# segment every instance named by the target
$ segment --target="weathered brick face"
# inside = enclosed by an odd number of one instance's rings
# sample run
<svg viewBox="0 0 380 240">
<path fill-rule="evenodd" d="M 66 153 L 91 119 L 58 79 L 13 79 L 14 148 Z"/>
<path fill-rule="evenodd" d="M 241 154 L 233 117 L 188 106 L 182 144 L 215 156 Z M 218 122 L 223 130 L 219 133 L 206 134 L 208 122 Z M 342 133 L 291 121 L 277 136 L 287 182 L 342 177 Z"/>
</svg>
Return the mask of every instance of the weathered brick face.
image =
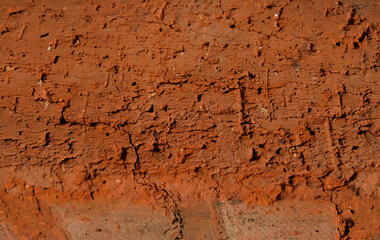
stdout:
<svg viewBox="0 0 380 240">
<path fill-rule="evenodd" d="M 0 179 L 1 239 L 56 239 L 129 239 L 271 239 L 277 238 L 308 239 L 369 239 L 378 237 L 379 195 L 380 124 L 379 91 L 379 4 L 375 1 L 289 1 L 237 1 L 233 0 L 213 1 L 60 1 L 42 0 L 38 1 L 0 1 Z"/>
</svg>

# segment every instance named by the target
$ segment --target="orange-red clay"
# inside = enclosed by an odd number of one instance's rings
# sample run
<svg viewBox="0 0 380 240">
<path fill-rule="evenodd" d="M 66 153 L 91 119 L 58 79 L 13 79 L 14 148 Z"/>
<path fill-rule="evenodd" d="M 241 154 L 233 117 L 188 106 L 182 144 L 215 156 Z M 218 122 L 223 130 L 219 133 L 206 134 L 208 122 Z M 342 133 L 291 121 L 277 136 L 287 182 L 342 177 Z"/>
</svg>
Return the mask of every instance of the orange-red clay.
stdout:
<svg viewBox="0 0 380 240">
<path fill-rule="evenodd" d="M 0 0 L 0 239 L 290 239 L 380 239 L 379 191 L 380 129 L 380 30 L 380 2 L 375 0 L 252 0 L 248 1 L 232 0 L 208 1 L 200 0 L 168 1 L 18 0 Z"/>
</svg>

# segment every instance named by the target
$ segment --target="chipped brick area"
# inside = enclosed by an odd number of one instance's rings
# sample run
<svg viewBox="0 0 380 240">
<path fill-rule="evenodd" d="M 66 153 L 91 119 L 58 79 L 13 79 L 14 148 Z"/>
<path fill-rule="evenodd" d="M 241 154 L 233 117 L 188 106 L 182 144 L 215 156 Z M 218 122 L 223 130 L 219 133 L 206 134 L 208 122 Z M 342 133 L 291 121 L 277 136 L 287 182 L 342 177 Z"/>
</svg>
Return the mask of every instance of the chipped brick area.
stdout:
<svg viewBox="0 0 380 240">
<path fill-rule="evenodd" d="M 0 239 L 348 239 L 375 239 L 380 237 L 379 221 L 380 85 L 378 69 L 380 60 L 380 4 L 376 0 L 340 1 L 315 0 L 187 1 L 55 1 L 51 0 L 17 1 L 0 0 Z"/>
</svg>

